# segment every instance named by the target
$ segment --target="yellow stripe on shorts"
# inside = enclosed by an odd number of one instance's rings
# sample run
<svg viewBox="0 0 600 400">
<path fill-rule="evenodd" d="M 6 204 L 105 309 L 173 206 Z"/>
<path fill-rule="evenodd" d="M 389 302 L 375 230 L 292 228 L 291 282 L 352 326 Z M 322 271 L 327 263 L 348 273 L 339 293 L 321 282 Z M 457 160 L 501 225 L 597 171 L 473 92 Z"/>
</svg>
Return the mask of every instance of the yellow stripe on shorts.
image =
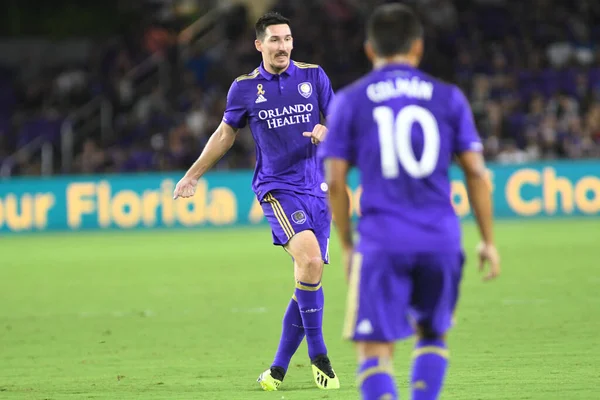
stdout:
<svg viewBox="0 0 600 400">
<path fill-rule="evenodd" d="M 362 253 L 354 253 L 352 263 L 349 281 L 349 285 L 347 295 L 347 299 L 345 321 L 343 335 L 344 339 L 351 339 L 354 335 L 358 316 L 360 279 L 362 264 Z"/>
<path fill-rule="evenodd" d="M 283 229 L 289 241 L 295 233 L 294 230 L 283 209 L 281 205 L 277 199 L 276 200 L 270 192 L 265 195 L 265 200 L 270 204 L 277 219 L 280 225 Z"/>
</svg>

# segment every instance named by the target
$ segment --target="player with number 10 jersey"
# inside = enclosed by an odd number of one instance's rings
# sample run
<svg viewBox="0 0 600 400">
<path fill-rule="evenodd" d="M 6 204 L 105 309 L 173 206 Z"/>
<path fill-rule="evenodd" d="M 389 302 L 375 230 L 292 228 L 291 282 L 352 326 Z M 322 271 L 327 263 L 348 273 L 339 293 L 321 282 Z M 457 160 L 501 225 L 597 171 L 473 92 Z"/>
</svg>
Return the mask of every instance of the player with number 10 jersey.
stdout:
<svg viewBox="0 0 600 400">
<path fill-rule="evenodd" d="M 338 92 L 329 112 L 329 135 L 322 144 L 319 152 L 325 163 L 330 203 L 349 273 L 349 287 L 344 337 L 356 341 L 359 363 L 358 380 L 363 400 L 398 399 L 392 370 L 393 342 L 417 334 L 411 379 L 413 400 L 437 400 L 444 380 L 448 354 L 445 338 L 456 306 L 464 261 L 462 249 L 460 223 L 452 204 L 449 170 L 455 156 L 464 169 L 470 198 L 483 238 L 479 256 L 491 264 L 490 279 L 499 272 L 492 232 L 492 217 L 489 187 L 485 180 L 485 165 L 481 154 L 482 146 L 467 99 L 457 87 L 434 78 L 417 68 L 423 53 L 423 28 L 415 14 L 404 5 L 390 4 L 376 8 L 367 25 L 366 52 L 375 69 L 355 83 Z M 362 189 L 358 227 L 359 240 L 355 250 L 351 233 L 346 186 L 348 170 L 352 164 L 359 170 Z"/>
<path fill-rule="evenodd" d="M 453 155 L 466 151 L 480 151 L 482 147 L 467 100 L 456 86 L 444 83 L 407 64 L 390 64 L 373 71 L 361 80 L 339 93 L 333 111 L 337 117 L 332 123 L 337 129 L 330 129 L 330 138 L 324 144 L 324 153 L 331 157 L 338 156 L 347 159 L 360 170 L 362 187 L 361 218 L 358 226 L 361 247 L 395 249 L 401 243 L 403 248 L 413 251 L 460 251 L 460 224 L 450 201 L 450 183 L 448 175 Z M 342 136 L 340 126 L 346 127 L 351 134 Z"/>
</svg>

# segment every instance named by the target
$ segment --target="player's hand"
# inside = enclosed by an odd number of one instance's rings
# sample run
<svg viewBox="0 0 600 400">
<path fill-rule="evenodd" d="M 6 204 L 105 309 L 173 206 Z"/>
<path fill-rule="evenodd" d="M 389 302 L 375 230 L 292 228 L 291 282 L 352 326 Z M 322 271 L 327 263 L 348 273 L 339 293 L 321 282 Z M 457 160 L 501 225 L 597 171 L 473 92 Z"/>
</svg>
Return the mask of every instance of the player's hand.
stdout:
<svg viewBox="0 0 600 400">
<path fill-rule="evenodd" d="M 173 195 L 173 199 L 176 199 L 180 197 L 185 198 L 192 197 L 195 193 L 198 180 L 193 178 L 184 176 L 177 184 Z"/>
<path fill-rule="evenodd" d="M 303 135 L 305 137 L 310 137 L 311 139 L 312 144 L 316 145 L 324 141 L 327 134 L 328 130 L 324 125 L 318 124 L 314 127 L 312 132 L 304 132 Z"/>
<path fill-rule="evenodd" d="M 491 244 L 486 244 L 482 242 L 477 246 L 477 250 L 479 258 L 479 271 L 484 272 L 486 261 L 489 265 L 489 269 L 488 274 L 484 276 L 483 280 L 486 281 L 491 280 L 499 276 L 500 272 L 500 258 L 497 250 L 495 246 Z"/>
<path fill-rule="evenodd" d="M 349 247 L 345 249 L 344 249 L 343 253 L 344 273 L 345 278 L 347 283 L 349 283 L 352 264 L 352 260 L 354 252 L 354 251 L 353 247 Z"/>
</svg>

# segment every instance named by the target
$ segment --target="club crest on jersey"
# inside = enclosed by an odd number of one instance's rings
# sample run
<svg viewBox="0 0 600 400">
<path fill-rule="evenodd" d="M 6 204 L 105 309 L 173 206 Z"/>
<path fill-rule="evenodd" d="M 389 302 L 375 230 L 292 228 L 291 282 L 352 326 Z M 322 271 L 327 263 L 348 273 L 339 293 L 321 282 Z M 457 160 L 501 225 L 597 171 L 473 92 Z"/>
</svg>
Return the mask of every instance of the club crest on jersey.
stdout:
<svg viewBox="0 0 600 400">
<path fill-rule="evenodd" d="M 268 100 L 263 96 L 265 95 L 265 91 L 262 84 L 258 84 L 257 87 L 257 98 L 255 101 L 255 103 L 260 103 L 265 102 Z"/>
<path fill-rule="evenodd" d="M 299 224 L 303 224 L 306 220 L 306 214 L 301 210 L 297 210 L 299 211 L 295 211 L 291 216 L 294 223 Z"/>
<path fill-rule="evenodd" d="M 307 98 L 311 96 L 313 90 L 310 82 L 303 82 L 298 85 L 298 90 L 301 95 L 305 98 Z"/>
</svg>

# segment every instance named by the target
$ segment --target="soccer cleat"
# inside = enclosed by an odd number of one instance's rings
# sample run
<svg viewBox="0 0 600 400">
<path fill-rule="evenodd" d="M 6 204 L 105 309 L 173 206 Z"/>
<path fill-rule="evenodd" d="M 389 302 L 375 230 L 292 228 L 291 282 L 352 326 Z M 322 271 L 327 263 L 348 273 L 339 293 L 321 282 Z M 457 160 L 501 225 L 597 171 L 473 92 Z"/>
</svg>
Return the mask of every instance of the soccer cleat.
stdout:
<svg viewBox="0 0 600 400">
<path fill-rule="evenodd" d="M 312 360 L 312 370 L 314 379 L 316 384 L 318 388 L 325 390 L 340 389 L 340 384 L 339 380 L 332 367 L 329 358 L 325 355 L 319 355 Z"/>
<path fill-rule="evenodd" d="M 261 387 L 265 391 L 277 391 L 282 382 L 283 378 L 282 374 L 278 371 L 272 371 L 272 368 L 271 368 L 261 373 L 257 380 Z M 272 376 L 275 375 L 280 375 L 282 379 L 277 379 Z"/>
</svg>

